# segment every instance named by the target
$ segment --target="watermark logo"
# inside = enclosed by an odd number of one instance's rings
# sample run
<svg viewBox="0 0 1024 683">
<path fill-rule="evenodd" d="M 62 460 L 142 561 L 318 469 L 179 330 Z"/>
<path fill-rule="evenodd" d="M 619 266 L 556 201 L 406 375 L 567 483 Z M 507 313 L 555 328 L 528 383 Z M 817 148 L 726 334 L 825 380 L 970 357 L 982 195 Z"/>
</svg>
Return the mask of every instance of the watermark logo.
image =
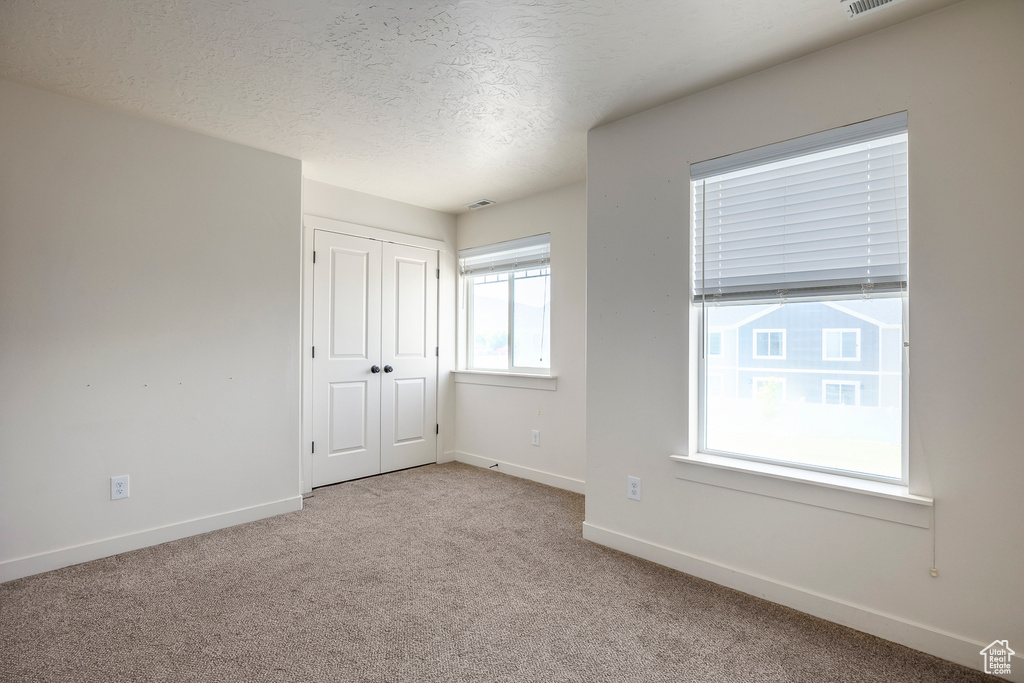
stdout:
<svg viewBox="0 0 1024 683">
<path fill-rule="evenodd" d="M 984 657 L 984 672 L 988 674 L 1005 675 L 1011 675 L 1011 656 L 1016 653 L 1010 648 L 1007 640 L 996 640 L 979 652 Z"/>
</svg>

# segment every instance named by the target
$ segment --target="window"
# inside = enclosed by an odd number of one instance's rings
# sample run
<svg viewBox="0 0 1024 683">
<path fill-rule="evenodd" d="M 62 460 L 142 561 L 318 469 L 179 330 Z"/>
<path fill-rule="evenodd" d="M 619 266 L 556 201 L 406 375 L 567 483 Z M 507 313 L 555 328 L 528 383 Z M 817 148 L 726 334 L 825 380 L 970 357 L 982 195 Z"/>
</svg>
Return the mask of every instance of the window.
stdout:
<svg viewBox="0 0 1024 683">
<path fill-rule="evenodd" d="M 823 360 L 855 361 L 860 359 L 860 329 L 823 329 L 822 354 Z"/>
<path fill-rule="evenodd" d="M 708 337 L 708 354 L 712 356 L 722 356 L 722 333 L 719 331 L 710 331 Z"/>
<path fill-rule="evenodd" d="M 758 359 L 785 359 L 785 342 L 786 330 L 782 329 L 777 330 L 754 330 L 753 336 L 754 342 L 753 358 Z"/>
<path fill-rule="evenodd" d="M 837 381 L 823 381 L 823 403 L 827 405 L 855 406 L 859 404 L 859 383 L 855 382 Z"/>
<path fill-rule="evenodd" d="M 550 236 L 545 234 L 532 237 L 459 251 L 459 256 L 465 289 L 466 331 L 466 367 L 471 370 L 531 372 L 536 373 L 550 368 Z"/>
<path fill-rule="evenodd" d="M 714 332 L 739 339 L 738 355 L 726 364 L 716 360 L 715 373 L 730 371 L 730 382 L 711 381 L 708 357 L 700 358 L 699 444 L 702 452 L 885 481 L 907 483 L 903 404 L 904 312 L 908 283 L 907 118 L 902 113 L 691 165 L 694 214 L 693 299 L 710 352 Z"/>
</svg>

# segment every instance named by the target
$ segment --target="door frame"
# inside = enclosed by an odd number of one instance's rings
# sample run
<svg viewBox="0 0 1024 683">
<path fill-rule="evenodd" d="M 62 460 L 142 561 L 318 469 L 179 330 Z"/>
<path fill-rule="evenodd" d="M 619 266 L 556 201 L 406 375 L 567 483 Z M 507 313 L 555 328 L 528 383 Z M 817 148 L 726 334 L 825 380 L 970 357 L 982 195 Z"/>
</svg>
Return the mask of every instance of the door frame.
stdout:
<svg viewBox="0 0 1024 683">
<path fill-rule="evenodd" d="M 314 232 L 318 230 L 437 251 L 439 269 L 445 249 L 444 241 L 331 219 L 323 217 L 303 214 L 302 264 L 302 325 L 300 355 L 301 361 L 301 454 L 301 492 L 306 495 L 312 491 L 313 393 L 313 364 L 311 354 L 313 342 L 313 260 Z M 440 421 L 440 376 L 435 383 L 436 405 L 435 410 Z M 442 453 L 442 440 L 438 437 L 435 449 L 435 459 L 440 462 Z M 438 343 L 440 343 L 440 279 L 438 285 Z M 436 372 L 440 375 L 439 363 Z"/>
</svg>

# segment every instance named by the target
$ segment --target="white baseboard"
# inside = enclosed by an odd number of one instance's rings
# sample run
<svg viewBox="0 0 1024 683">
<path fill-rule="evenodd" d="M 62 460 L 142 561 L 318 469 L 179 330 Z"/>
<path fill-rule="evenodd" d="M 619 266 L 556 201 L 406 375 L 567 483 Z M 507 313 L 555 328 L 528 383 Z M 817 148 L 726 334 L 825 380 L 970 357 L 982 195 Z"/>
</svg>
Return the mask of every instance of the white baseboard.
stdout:
<svg viewBox="0 0 1024 683">
<path fill-rule="evenodd" d="M 110 556 L 183 538 L 302 509 L 302 495 L 286 499 L 185 521 L 25 557 L 0 562 L 0 583 L 27 576 Z"/>
<path fill-rule="evenodd" d="M 455 450 L 453 454 L 456 461 L 484 468 L 490 468 L 503 473 L 581 494 L 585 493 L 585 481 L 497 460 Z"/>
<path fill-rule="evenodd" d="M 735 569 L 650 542 L 584 522 L 583 537 L 588 540 L 724 586 L 901 644 L 979 671 L 984 667 L 980 651 L 986 644 L 931 628 L 797 587 Z M 1004 680 L 1024 682 L 1024 660 L 1013 657 L 1013 675 L 999 676 Z"/>
</svg>

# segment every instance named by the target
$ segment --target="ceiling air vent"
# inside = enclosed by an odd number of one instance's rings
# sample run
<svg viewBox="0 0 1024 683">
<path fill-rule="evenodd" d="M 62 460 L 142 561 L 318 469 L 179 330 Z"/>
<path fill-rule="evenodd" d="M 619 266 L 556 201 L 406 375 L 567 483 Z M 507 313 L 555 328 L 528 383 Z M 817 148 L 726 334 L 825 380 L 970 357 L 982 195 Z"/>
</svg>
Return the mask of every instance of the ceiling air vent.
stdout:
<svg viewBox="0 0 1024 683">
<path fill-rule="evenodd" d="M 497 202 L 490 200 L 486 199 L 482 199 L 475 202 L 463 206 L 468 209 L 473 210 L 485 207 L 491 205 L 495 204 Z"/>
<path fill-rule="evenodd" d="M 849 19 L 851 19 L 901 1 L 902 0 L 840 0 L 841 4 L 845 11 Z"/>
</svg>

